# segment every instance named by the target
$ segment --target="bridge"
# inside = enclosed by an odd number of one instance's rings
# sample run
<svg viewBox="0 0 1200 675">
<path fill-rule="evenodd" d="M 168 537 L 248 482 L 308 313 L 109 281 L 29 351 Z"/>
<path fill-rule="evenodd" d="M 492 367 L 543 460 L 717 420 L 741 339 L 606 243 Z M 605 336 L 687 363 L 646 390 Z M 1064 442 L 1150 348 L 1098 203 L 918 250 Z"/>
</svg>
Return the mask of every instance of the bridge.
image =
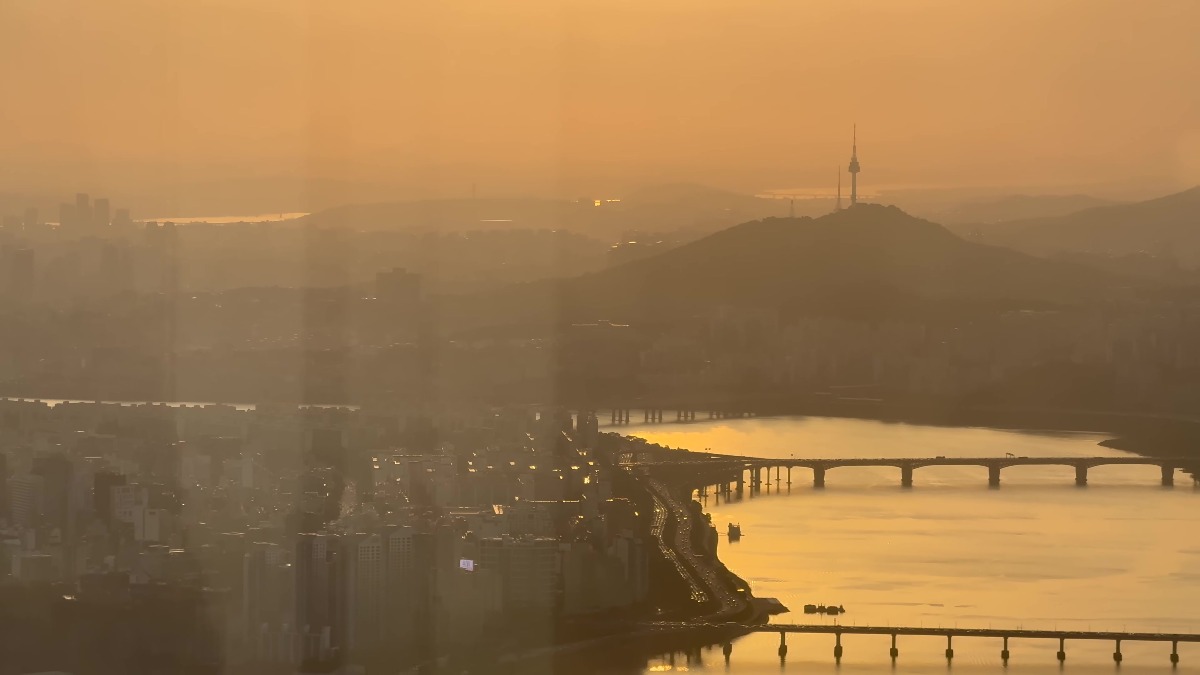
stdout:
<svg viewBox="0 0 1200 675">
<path fill-rule="evenodd" d="M 1076 486 L 1087 486 L 1089 469 L 1101 466 L 1150 466 L 1160 468 L 1160 485 L 1173 487 L 1177 471 L 1181 469 L 1190 473 L 1196 482 L 1199 472 L 1194 461 L 1186 462 L 1181 458 L 1156 458 L 1136 456 L 1056 457 L 1029 457 L 1023 456 L 985 457 L 861 458 L 803 458 L 771 459 L 698 453 L 687 453 L 695 457 L 673 462 L 658 455 L 644 456 L 634 451 L 621 459 L 626 466 L 670 472 L 700 487 L 701 494 L 706 496 L 708 486 L 715 486 L 717 494 L 729 495 L 736 488 L 737 493 L 743 493 L 748 476 L 751 490 L 758 491 L 765 482 L 769 485 L 773 469 L 776 484 L 792 485 L 792 469 L 805 469 L 812 472 L 813 488 L 825 488 L 827 472 L 838 467 L 892 467 L 899 470 L 901 487 L 913 487 L 914 471 L 920 468 L 934 466 L 977 466 L 987 470 L 988 486 L 995 488 L 1000 487 L 1002 470 L 1013 466 L 1063 466 L 1073 468 Z"/>
<path fill-rule="evenodd" d="M 1171 644 L 1170 663 L 1175 667 L 1179 662 L 1178 644 L 1183 643 L 1200 643 L 1200 634 L 1096 631 L 911 627 L 784 624 L 721 624 L 680 622 L 658 624 L 663 629 L 675 628 L 727 636 L 723 648 L 726 664 L 730 661 L 732 653 L 731 636 L 739 636 L 751 633 L 778 633 L 780 637 L 778 653 L 782 663 L 788 653 L 787 634 L 826 634 L 834 637 L 833 657 L 839 664 L 844 652 L 843 635 L 874 635 L 891 636 L 889 655 L 893 662 L 899 657 L 898 639 L 902 636 L 926 636 L 946 638 L 945 656 L 948 662 L 954 658 L 953 639 L 958 638 L 989 638 L 1000 640 L 1000 658 L 1006 665 L 1011 655 L 1009 639 L 1043 639 L 1058 640 L 1057 660 L 1061 663 L 1067 659 L 1067 641 L 1106 641 L 1114 644 L 1113 661 L 1119 664 L 1123 661 L 1122 642 L 1154 642 Z"/>
<path fill-rule="evenodd" d="M 738 418 L 757 417 L 756 413 L 744 411 L 735 411 L 714 409 L 701 412 L 701 419 L 716 420 Z M 610 426 L 626 425 L 631 424 L 631 415 L 635 415 L 633 409 L 625 407 L 614 407 L 609 410 Z M 640 409 L 643 424 L 659 424 L 664 423 L 664 413 L 669 421 L 670 416 L 664 409 L 651 407 Z M 674 410 L 674 422 L 679 423 L 696 421 L 698 410 L 682 408 Z M 573 414 L 579 414 L 578 410 Z"/>
</svg>

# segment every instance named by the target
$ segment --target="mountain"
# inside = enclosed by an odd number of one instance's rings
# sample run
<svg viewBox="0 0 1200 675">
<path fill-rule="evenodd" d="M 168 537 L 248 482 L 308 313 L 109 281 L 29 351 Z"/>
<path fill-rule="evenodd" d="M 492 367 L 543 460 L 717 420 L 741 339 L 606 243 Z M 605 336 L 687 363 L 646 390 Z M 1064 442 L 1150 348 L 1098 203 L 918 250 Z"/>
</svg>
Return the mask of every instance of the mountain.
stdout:
<svg viewBox="0 0 1200 675">
<path fill-rule="evenodd" d="M 1061 216 L 1096 207 L 1112 205 L 1112 201 L 1086 195 L 1011 195 L 993 198 L 972 200 L 946 207 L 924 215 L 957 231 L 983 224 Z"/>
<path fill-rule="evenodd" d="M 720 305 L 749 308 L 776 308 L 789 313 L 809 313 L 866 318 L 939 315 L 1059 307 L 1111 298 L 1127 285 L 1123 278 L 1097 270 L 1038 258 L 1012 250 L 966 241 L 937 224 L 910 216 L 895 207 L 863 204 L 818 218 L 773 218 L 744 223 L 656 256 L 579 277 L 500 290 L 449 306 L 468 325 L 532 322 L 549 324 L 595 320 L 644 321 L 686 316 Z"/>
<path fill-rule="evenodd" d="M 1188 267 L 1200 266 L 1200 186 L 1182 192 L 1146 201 L 1089 208 L 1072 214 L 999 223 L 977 229 L 980 240 L 1040 255 L 1064 252 L 1120 256 L 1143 254 L 1170 257 Z"/>
</svg>

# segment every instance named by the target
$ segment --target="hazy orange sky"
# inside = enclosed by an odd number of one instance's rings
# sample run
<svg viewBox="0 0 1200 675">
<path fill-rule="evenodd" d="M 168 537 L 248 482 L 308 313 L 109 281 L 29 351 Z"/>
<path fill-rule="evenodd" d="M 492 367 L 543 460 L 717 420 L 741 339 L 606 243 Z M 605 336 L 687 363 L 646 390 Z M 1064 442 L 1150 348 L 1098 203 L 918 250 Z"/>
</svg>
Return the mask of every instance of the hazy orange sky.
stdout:
<svg viewBox="0 0 1200 675">
<path fill-rule="evenodd" d="M 568 0 L 436 0 L 322 0 L 0 0 L 0 176 L 10 187 L 71 190 L 76 181 L 122 188 L 138 181 L 183 181 L 273 175 L 336 177 L 438 189 L 475 182 L 495 192 L 560 193 L 686 180 L 749 191 L 829 183 L 847 158 L 851 122 L 858 121 L 864 185 L 1074 185 L 1154 179 L 1181 186 L 1200 182 L 1200 3 L 1195 0 Z"/>
</svg>

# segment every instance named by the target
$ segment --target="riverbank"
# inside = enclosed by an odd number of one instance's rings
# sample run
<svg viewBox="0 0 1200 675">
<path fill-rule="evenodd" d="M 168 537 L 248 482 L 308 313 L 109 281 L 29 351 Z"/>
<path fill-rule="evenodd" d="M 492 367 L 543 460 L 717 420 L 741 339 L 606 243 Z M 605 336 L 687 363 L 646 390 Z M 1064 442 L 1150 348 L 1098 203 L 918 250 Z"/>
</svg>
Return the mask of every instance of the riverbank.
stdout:
<svg viewBox="0 0 1200 675">
<path fill-rule="evenodd" d="M 680 503 L 687 503 L 687 490 L 720 479 L 705 475 L 700 466 L 686 466 L 706 457 L 709 446 L 721 453 L 758 456 L 754 448 L 765 450 L 765 457 L 786 459 L 790 452 L 820 452 L 837 438 L 841 454 L 815 454 L 820 457 L 888 457 L 894 443 L 914 454 L 895 454 L 899 457 L 945 455 L 1001 457 L 1013 453 L 1047 457 L 1111 455 L 1094 444 L 1153 456 L 1186 455 L 1193 421 L 1152 417 L 1105 416 L 1089 411 L 1051 411 L 979 410 L 968 416 L 894 415 L 864 414 L 883 410 L 876 405 L 873 410 L 856 408 L 853 415 L 754 418 L 704 421 L 704 411 L 698 411 L 696 424 L 631 425 L 619 431 L 629 435 L 630 449 L 637 448 L 636 459 L 647 463 L 646 471 L 674 487 L 672 492 Z M 735 552 L 732 563 L 723 556 L 711 560 L 712 569 L 721 569 L 734 588 L 750 588 L 740 574 L 726 566 L 739 564 L 742 552 Z M 1156 435 L 1152 436 L 1108 438 L 1108 434 L 1078 432 L 1096 428 Z M 767 589 L 752 589 L 783 598 L 791 605 L 799 599 L 797 593 L 783 594 L 772 582 Z M 1013 479 L 1021 492 L 1026 481 L 1019 470 Z M 1030 429 L 1058 426 L 1054 433 L 1039 433 Z M 890 444 L 882 454 L 866 454 L 882 444 Z M 1034 468 L 1029 470 L 1035 486 L 1042 478 Z M 750 572 L 751 578 L 760 579 L 766 577 L 761 570 Z M 940 482 L 946 478 L 934 472 L 929 481 Z M 729 514 L 720 514 L 722 528 L 726 519 L 739 520 Z M 753 438 L 759 440 L 759 446 L 746 444 Z M 706 517 L 697 510 L 694 521 Z M 636 411 L 630 417 L 641 419 L 640 412 Z M 668 410 L 661 419 L 672 419 Z"/>
<path fill-rule="evenodd" d="M 754 597 L 750 584 L 719 559 L 717 543 L 720 539 L 711 520 L 705 515 L 703 506 L 690 497 L 694 486 L 683 484 L 668 484 L 665 480 L 646 475 L 637 479 L 652 497 L 663 522 L 653 530 L 660 551 L 684 580 L 696 605 L 683 619 L 704 623 L 732 623 L 752 624 L 766 622 L 769 615 L 788 611 L 780 602 Z M 651 450 L 659 453 L 660 458 L 677 458 L 687 461 L 694 460 L 696 453 L 647 444 Z"/>
<path fill-rule="evenodd" d="M 706 406 L 685 409 L 697 410 L 696 423 L 708 420 L 706 410 L 747 412 L 760 417 L 825 417 L 944 427 L 980 427 L 1000 430 L 1102 433 L 1113 437 L 1102 444 L 1107 447 L 1150 457 L 1200 458 L 1200 416 L 1193 417 L 1151 413 L 1093 410 L 1035 409 L 954 405 L 943 402 L 895 403 L 882 400 L 817 397 L 788 401 L 744 401 L 736 405 Z M 664 415 L 663 420 L 671 420 L 671 415 Z"/>
</svg>

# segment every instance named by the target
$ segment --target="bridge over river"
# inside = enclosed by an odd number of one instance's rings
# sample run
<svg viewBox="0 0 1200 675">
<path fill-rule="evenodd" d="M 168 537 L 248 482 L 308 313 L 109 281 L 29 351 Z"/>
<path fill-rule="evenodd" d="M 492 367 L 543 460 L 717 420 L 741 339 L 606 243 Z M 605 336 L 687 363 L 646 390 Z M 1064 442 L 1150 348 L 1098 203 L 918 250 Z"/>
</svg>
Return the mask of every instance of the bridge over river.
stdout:
<svg viewBox="0 0 1200 675">
<path fill-rule="evenodd" d="M 727 664 L 732 656 L 732 638 L 751 633 L 778 633 L 780 637 L 778 654 L 783 661 L 788 653 L 787 638 L 788 634 L 825 634 L 834 637 L 833 656 L 839 664 L 844 652 L 842 637 L 848 635 L 874 635 L 891 636 L 889 655 L 894 662 L 899 657 L 899 638 L 903 636 L 923 636 L 942 637 L 946 639 L 945 656 L 949 662 L 954 656 L 953 642 L 955 638 L 992 638 L 1000 641 L 1000 658 L 1006 665 L 1011 655 L 1009 640 L 1015 639 L 1046 639 L 1058 641 L 1057 659 L 1061 663 L 1067 659 L 1067 641 L 1106 641 L 1114 644 L 1113 661 L 1119 664 L 1123 661 L 1122 642 L 1146 642 L 1171 643 L 1170 664 L 1177 665 L 1180 660 L 1177 646 L 1181 643 L 1200 643 L 1200 634 L 1094 631 L 1049 630 L 874 626 L 854 626 L 831 624 L 716 624 L 692 622 L 658 623 L 662 630 L 686 630 L 716 636 L 724 636 L 723 650 Z"/>
<path fill-rule="evenodd" d="M 743 492 L 748 476 L 751 490 L 758 491 L 765 482 L 770 483 L 773 469 L 775 484 L 792 485 L 792 470 L 797 468 L 811 471 L 813 488 L 825 488 L 827 472 L 838 467 L 893 467 L 899 470 L 901 487 L 913 487 L 914 472 L 920 468 L 934 466 L 976 466 L 986 469 L 989 487 L 1000 487 L 1002 469 L 1017 466 L 1063 466 L 1073 468 L 1076 486 L 1087 486 L 1089 469 L 1101 466 L 1150 466 L 1159 468 L 1161 486 L 1173 486 L 1178 470 L 1188 471 L 1195 483 L 1200 472 L 1194 460 L 1186 461 L 1181 458 L 1157 458 L 1136 456 L 1054 457 L 1031 457 L 1010 455 L 1003 457 L 830 458 L 800 458 L 774 459 L 694 453 L 681 456 L 679 451 L 670 451 L 678 461 L 672 461 L 660 453 L 629 452 L 622 459 L 623 465 L 664 473 L 693 485 L 700 485 L 701 494 L 707 494 L 707 486 L 715 486 L 717 493 Z"/>
</svg>

